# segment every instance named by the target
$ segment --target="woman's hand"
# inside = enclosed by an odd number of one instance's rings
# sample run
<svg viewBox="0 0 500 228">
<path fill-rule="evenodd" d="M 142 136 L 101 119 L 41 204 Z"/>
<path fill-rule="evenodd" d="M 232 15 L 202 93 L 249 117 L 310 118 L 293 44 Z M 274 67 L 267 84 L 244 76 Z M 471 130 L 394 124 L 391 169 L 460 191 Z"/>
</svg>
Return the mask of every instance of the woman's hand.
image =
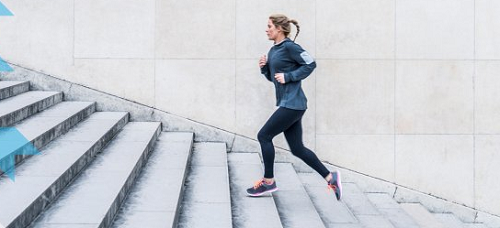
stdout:
<svg viewBox="0 0 500 228">
<path fill-rule="evenodd" d="M 277 81 L 282 84 L 285 84 L 285 80 L 284 73 L 276 73 L 275 76 L 276 81 Z"/>
<path fill-rule="evenodd" d="M 259 63 L 259 67 L 262 68 L 267 64 L 267 62 L 266 55 L 264 55 L 260 58 Z"/>
</svg>

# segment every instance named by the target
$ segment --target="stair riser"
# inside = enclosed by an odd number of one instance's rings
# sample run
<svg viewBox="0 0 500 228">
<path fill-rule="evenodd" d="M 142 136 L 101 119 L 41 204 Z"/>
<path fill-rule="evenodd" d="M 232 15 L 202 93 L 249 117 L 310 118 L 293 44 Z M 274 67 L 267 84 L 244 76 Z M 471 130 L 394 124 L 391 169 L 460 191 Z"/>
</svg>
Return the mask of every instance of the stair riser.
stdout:
<svg viewBox="0 0 500 228">
<path fill-rule="evenodd" d="M 95 144 L 83 155 L 63 174 L 40 196 L 20 215 L 10 224 L 5 228 L 24 227 L 30 224 L 50 203 L 54 201 L 57 197 L 74 178 L 90 163 L 96 154 L 100 152 L 115 135 L 128 123 L 129 115 L 127 114 L 119 121 Z"/>
<path fill-rule="evenodd" d="M 155 133 L 145 149 L 142 154 L 140 158 L 136 164 L 128 177 L 126 182 L 115 199 L 99 226 L 99 228 L 105 228 L 109 227 L 113 222 L 114 218 L 120 209 L 120 208 L 126 197 L 136 181 L 145 164 L 147 163 L 147 159 L 152 151 L 160 133 L 161 133 L 161 125 Z"/>
<path fill-rule="evenodd" d="M 190 165 L 192 158 L 194 144 L 194 140 L 192 140 L 191 143 L 187 161 L 185 165 L 186 169 L 184 172 L 184 177 L 183 175 L 182 181 L 183 185 L 181 186 L 181 190 L 177 201 L 176 210 L 175 216 L 173 222 L 170 227 L 174 228 L 178 226 L 177 225 L 179 221 L 182 203 L 184 199 L 184 193 L 186 189 L 186 181 L 188 174 L 190 171 Z"/>
<path fill-rule="evenodd" d="M 0 100 L 8 98 L 25 92 L 29 91 L 29 82 L 25 82 L 20 84 L 12 86 L 11 87 L 0 90 Z"/>
<path fill-rule="evenodd" d="M 52 96 L 46 98 L 40 101 L 25 107 L 20 110 L 14 112 L 7 115 L 3 116 L 0 117 L 0 127 L 4 127 L 11 126 L 16 123 L 39 112 L 44 110 L 50 107 L 63 101 L 63 93 L 59 93 Z"/>
<path fill-rule="evenodd" d="M 74 126 L 95 112 L 95 102 L 91 105 L 90 105 L 76 114 L 61 123 L 55 127 L 36 138 L 30 142 L 39 150 L 56 138 L 64 134 Z M 15 164 L 18 164 L 24 160 L 32 156 L 33 155 L 22 155 L 22 153 L 19 149 L 11 154 L 21 154 L 15 156 Z M 0 159 L 0 163 L 6 162 L 5 159 Z M 0 174 L 1 176 L 4 172 L 0 170 Z"/>
</svg>

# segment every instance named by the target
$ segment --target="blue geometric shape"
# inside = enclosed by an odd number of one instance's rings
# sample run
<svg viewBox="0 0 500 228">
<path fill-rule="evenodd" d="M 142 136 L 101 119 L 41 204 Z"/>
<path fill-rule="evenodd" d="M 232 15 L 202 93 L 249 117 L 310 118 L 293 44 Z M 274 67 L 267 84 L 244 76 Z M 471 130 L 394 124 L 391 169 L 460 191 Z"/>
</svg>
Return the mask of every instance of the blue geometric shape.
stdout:
<svg viewBox="0 0 500 228">
<path fill-rule="evenodd" d="M 9 10 L 0 2 L 0 16 L 13 16 L 12 12 Z"/>
<path fill-rule="evenodd" d="M 3 2 L 0 2 L 0 16 L 13 16 L 15 15 L 11 13 L 13 12 L 9 12 L 11 11 L 1 3 Z"/>
<path fill-rule="evenodd" d="M 13 70 L 0 56 L 0 72 L 12 72 Z"/>
<path fill-rule="evenodd" d="M 15 181 L 15 155 L 36 155 L 40 153 L 33 144 L 20 133 L 16 128 L 12 127 L 0 127 L 0 169 L 7 174 L 12 181 Z"/>
</svg>

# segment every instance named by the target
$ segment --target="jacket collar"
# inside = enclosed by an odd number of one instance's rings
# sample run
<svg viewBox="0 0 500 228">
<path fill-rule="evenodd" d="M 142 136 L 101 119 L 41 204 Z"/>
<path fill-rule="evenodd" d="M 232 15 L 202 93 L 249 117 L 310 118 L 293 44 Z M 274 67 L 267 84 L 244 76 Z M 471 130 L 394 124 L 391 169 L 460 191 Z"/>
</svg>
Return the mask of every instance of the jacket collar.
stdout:
<svg viewBox="0 0 500 228">
<path fill-rule="evenodd" d="M 278 43 L 274 44 L 274 46 L 278 46 L 286 42 L 292 41 L 288 38 L 288 37 L 284 39 Z"/>
</svg>

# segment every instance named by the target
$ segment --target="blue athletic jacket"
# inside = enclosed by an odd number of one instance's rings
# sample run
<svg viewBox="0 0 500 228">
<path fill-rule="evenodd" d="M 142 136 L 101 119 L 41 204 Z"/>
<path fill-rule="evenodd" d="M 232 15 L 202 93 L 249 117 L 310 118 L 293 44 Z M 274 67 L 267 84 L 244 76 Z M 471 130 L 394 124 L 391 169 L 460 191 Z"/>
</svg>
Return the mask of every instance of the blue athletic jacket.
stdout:
<svg viewBox="0 0 500 228">
<path fill-rule="evenodd" d="M 270 81 L 274 83 L 276 91 L 277 106 L 283 107 L 296 110 L 307 110 L 307 99 L 301 87 L 301 81 L 310 75 L 316 66 L 314 59 L 299 45 L 288 38 L 285 38 L 285 40 L 273 46 L 270 50 L 267 56 L 267 64 L 261 68 L 261 73 Z M 275 73 L 284 73 L 285 80 L 285 84 L 282 84 L 276 81 L 274 77 Z"/>
</svg>

